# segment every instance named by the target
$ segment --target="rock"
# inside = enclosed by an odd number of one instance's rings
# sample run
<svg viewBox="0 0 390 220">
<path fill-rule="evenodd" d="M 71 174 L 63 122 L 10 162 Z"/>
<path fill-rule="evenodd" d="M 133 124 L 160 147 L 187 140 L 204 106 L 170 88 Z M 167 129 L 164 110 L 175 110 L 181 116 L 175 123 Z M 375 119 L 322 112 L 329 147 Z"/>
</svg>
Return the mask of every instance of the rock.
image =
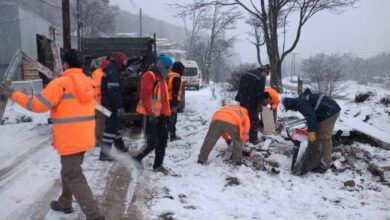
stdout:
<svg viewBox="0 0 390 220">
<path fill-rule="evenodd" d="M 240 183 L 240 182 L 237 177 L 228 177 L 224 180 L 226 181 L 225 187 L 229 186 L 233 186 L 241 184 Z"/>
<path fill-rule="evenodd" d="M 280 172 L 280 170 L 274 167 L 271 168 L 271 173 L 274 174 L 279 174 Z"/>
<path fill-rule="evenodd" d="M 349 180 L 344 182 L 344 186 L 349 187 L 355 187 L 356 185 L 355 181 L 353 180 Z"/>
</svg>

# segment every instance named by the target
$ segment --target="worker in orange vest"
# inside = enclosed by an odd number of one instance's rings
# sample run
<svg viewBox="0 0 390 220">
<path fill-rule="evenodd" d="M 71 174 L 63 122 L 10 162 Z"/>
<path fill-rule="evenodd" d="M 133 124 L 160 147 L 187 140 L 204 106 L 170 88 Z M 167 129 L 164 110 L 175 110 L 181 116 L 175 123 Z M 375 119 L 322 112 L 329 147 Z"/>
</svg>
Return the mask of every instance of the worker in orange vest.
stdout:
<svg viewBox="0 0 390 220">
<path fill-rule="evenodd" d="M 104 74 L 104 73 L 103 69 L 108 66 L 109 62 L 110 64 L 110 59 L 111 58 L 107 57 L 106 58 L 100 61 L 100 63 L 94 71 L 93 69 L 92 76 L 92 80 L 95 82 L 97 90 L 97 99 L 98 103 L 101 103 L 101 86 L 102 78 Z"/>
<path fill-rule="evenodd" d="M 168 77 L 167 81 L 168 85 L 169 100 L 171 111 L 171 115 L 168 120 L 168 127 L 169 131 L 170 141 L 178 140 L 182 139 L 180 137 L 176 135 L 177 112 L 178 106 L 181 100 L 181 93 L 183 85 L 182 75 L 185 69 L 185 68 L 182 62 L 178 61 L 173 63 L 172 70 L 168 73 Z"/>
<path fill-rule="evenodd" d="M 164 175 L 168 173 L 167 169 L 163 167 L 163 162 L 168 139 L 167 118 L 171 115 L 168 97 L 168 87 L 165 79 L 172 66 L 172 62 L 171 58 L 163 54 L 160 54 L 157 63 L 141 76 L 140 83 L 140 98 L 136 110 L 138 113 L 143 115 L 146 122 L 145 127 L 146 143 L 145 147 L 140 150 L 132 157 L 141 164 L 142 159 L 155 149 L 155 157 L 153 167 L 154 172 L 162 172 Z"/>
<path fill-rule="evenodd" d="M 96 99 L 99 104 L 101 103 L 101 84 L 102 78 L 104 74 L 103 70 L 109 63 L 109 57 L 107 57 L 102 60 L 100 60 L 100 64 L 96 64 L 98 65 L 96 69 L 92 71 L 92 80 L 95 82 L 96 86 Z M 105 115 L 99 111 L 95 110 L 96 116 L 96 125 L 95 132 L 96 142 L 96 146 L 100 146 L 103 132 L 104 130 Z"/>
<path fill-rule="evenodd" d="M 14 102 L 31 111 L 39 113 L 49 111 L 51 112 L 49 121 L 53 126 L 53 146 L 57 151 L 61 158 L 61 163 L 62 193 L 58 199 L 50 203 L 51 209 L 67 213 L 72 213 L 72 197 L 74 196 L 81 209 L 86 215 L 87 220 L 105 220 L 104 216 L 101 215 L 97 202 L 93 197 L 92 192 L 82 171 L 81 165 L 86 151 L 94 147 L 95 143 L 94 133 L 95 127 L 95 118 L 94 114 L 96 103 L 95 97 L 96 93 L 95 83 L 84 74 L 81 69 L 82 64 L 79 60 L 77 51 L 73 50 L 67 50 L 63 57 L 64 65 L 63 63 L 64 70 L 63 75 L 53 80 L 36 96 L 29 96 L 19 91 L 15 91 L 4 84 L 0 84 L 0 95 L 7 97 L 11 97 Z"/>
<path fill-rule="evenodd" d="M 205 138 L 198 157 L 198 163 L 203 164 L 207 161 L 209 155 L 216 143 L 221 136 L 225 139 L 226 143 L 229 145 L 233 142 L 233 162 L 236 164 L 241 164 L 242 156 L 242 152 L 243 144 L 248 141 L 249 137 L 250 123 L 249 117 L 247 109 L 238 105 L 229 104 L 219 109 L 213 114 L 211 123 L 209 129 Z"/>
<path fill-rule="evenodd" d="M 274 120 L 276 124 L 277 116 L 277 109 L 280 101 L 278 92 L 274 89 L 271 87 L 265 87 L 264 94 L 263 92 L 264 97 L 263 101 L 263 105 L 273 111 L 274 119 Z"/>
</svg>

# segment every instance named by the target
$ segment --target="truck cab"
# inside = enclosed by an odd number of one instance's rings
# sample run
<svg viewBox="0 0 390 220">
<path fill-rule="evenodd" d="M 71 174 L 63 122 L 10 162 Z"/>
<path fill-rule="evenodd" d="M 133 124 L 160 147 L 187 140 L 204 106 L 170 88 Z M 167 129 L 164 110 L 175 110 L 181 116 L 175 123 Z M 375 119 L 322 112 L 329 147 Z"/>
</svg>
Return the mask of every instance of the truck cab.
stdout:
<svg viewBox="0 0 390 220">
<path fill-rule="evenodd" d="M 185 83 L 185 88 L 187 89 L 192 88 L 196 88 L 194 89 L 199 90 L 202 86 L 202 78 L 201 73 L 199 69 L 198 64 L 193 60 L 185 60 L 183 61 L 182 61 L 185 67 L 185 70 L 183 74 L 183 79 Z"/>
</svg>

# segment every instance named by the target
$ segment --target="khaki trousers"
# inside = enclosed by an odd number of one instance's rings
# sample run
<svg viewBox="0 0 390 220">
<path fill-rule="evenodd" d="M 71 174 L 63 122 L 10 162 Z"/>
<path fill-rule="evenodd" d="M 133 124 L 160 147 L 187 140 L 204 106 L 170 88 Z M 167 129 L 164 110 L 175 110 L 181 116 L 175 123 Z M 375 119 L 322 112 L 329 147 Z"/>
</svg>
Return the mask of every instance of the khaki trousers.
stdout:
<svg viewBox="0 0 390 220">
<path fill-rule="evenodd" d="M 95 113 L 96 117 L 96 121 L 95 134 L 96 146 L 99 146 L 101 143 L 102 139 L 102 135 L 104 131 L 105 125 L 105 118 L 106 116 L 102 113 L 101 112 L 96 110 Z"/>
<path fill-rule="evenodd" d="M 210 126 L 205 138 L 198 157 L 198 160 L 202 162 L 206 162 L 210 153 L 218 140 L 224 132 L 227 132 L 231 139 L 233 144 L 233 162 L 241 162 L 242 158 L 242 151 L 243 143 L 239 135 L 239 130 L 237 126 L 223 121 L 216 120 L 216 121 L 211 122 Z"/>
<path fill-rule="evenodd" d="M 101 216 L 98 206 L 97 201 L 93 197 L 92 192 L 82 171 L 81 165 L 83 161 L 84 155 L 84 151 L 83 153 L 73 154 L 74 155 L 61 156 L 61 161 L 62 193 L 58 199 L 58 201 L 60 206 L 68 208 L 72 206 L 72 196 L 74 195 L 75 198 L 83 212 L 85 213 L 88 220 L 96 218 Z"/>
<path fill-rule="evenodd" d="M 320 151 L 321 156 L 321 160 L 320 167 L 324 169 L 328 169 L 332 161 L 331 157 L 333 145 L 332 144 L 332 135 L 333 131 L 336 121 L 339 116 L 340 112 L 338 112 L 333 116 L 327 119 L 320 122 L 317 129 L 317 139 L 314 143 L 314 146 L 315 144 L 317 150 Z"/>
</svg>

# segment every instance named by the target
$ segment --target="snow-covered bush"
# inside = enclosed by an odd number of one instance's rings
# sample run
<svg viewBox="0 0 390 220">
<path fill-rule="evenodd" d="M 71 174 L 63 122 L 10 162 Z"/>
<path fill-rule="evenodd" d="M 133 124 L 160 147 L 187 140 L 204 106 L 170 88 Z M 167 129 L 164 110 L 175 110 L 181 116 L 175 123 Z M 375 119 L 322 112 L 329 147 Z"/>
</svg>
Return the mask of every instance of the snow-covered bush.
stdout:
<svg viewBox="0 0 390 220">
<path fill-rule="evenodd" d="M 367 100 L 372 96 L 375 95 L 371 92 L 370 91 L 366 92 L 358 93 L 355 97 L 355 103 L 361 103 Z"/>
</svg>

